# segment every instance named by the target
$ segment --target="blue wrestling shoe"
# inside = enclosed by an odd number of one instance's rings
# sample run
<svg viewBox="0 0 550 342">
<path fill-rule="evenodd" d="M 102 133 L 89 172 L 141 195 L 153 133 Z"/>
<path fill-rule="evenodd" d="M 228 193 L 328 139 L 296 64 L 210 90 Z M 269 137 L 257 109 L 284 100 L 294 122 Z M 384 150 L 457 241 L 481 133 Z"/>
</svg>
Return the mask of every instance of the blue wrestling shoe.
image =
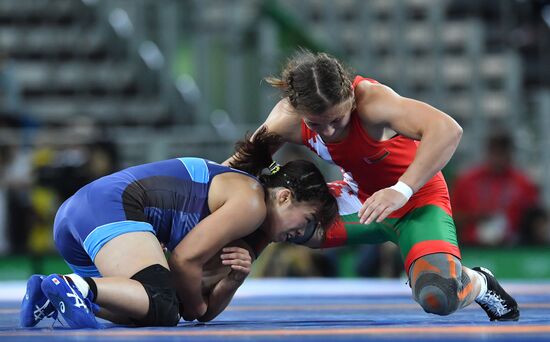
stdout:
<svg viewBox="0 0 550 342">
<path fill-rule="evenodd" d="M 56 274 L 53 274 L 43 279 L 41 287 L 43 292 L 71 328 L 101 328 L 96 319 L 94 312 L 97 312 L 99 307 L 91 301 L 90 295 L 84 297 L 72 280 L 68 277 Z"/>
<path fill-rule="evenodd" d="M 44 318 L 50 317 L 54 319 L 57 319 L 58 314 L 55 308 L 49 299 L 44 294 L 41 287 L 42 282 L 45 276 L 36 274 L 31 276 L 27 282 L 26 292 L 21 305 L 20 316 L 20 323 L 22 327 L 33 327 Z"/>
</svg>

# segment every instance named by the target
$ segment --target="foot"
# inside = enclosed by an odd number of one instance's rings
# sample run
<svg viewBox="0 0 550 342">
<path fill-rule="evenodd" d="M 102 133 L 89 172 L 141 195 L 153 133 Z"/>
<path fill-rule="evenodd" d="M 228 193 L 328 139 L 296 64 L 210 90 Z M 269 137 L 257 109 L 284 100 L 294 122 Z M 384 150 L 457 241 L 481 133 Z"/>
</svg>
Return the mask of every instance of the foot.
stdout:
<svg viewBox="0 0 550 342">
<path fill-rule="evenodd" d="M 520 314 L 517 303 L 500 285 L 492 273 L 487 269 L 480 267 L 475 267 L 472 269 L 484 275 L 487 280 L 487 293 L 481 298 L 475 301 L 485 310 L 491 321 L 518 321 Z"/>
<path fill-rule="evenodd" d="M 71 328 L 101 328 L 95 317 L 94 310 L 97 310 L 97 306 L 91 302 L 90 298 L 84 297 L 70 278 L 56 274 L 52 274 L 43 280 L 41 287 L 46 296 Z"/>
<path fill-rule="evenodd" d="M 45 276 L 36 274 L 31 276 L 27 282 L 26 292 L 21 305 L 20 318 L 20 323 L 22 327 L 33 327 L 44 318 L 51 317 L 57 320 L 58 313 L 54 306 L 46 296 L 42 290 L 41 285 Z"/>
</svg>

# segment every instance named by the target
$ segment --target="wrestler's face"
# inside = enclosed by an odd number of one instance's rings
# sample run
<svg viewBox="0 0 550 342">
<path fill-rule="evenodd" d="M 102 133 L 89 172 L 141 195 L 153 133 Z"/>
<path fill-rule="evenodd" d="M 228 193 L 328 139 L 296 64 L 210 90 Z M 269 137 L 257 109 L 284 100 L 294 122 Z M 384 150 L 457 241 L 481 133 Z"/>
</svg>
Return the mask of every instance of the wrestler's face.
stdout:
<svg viewBox="0 0 550 342">
<path fill-rule="evenodd" d="M 293 200 L 292 193 L 288 188 L 282 188 L 273 189 L 270 195 L 270 202 L 268 206 L 267 223 L 267 233 L 271 240 L 275 242 L 279 242 L 288 241 L 304 235 L 307 226 L 314 221 L 315 208 L 312 204 L 305 202 L 298 202 Z"/>
<path fill-rule="evenodd" d="M 306 125 L 312 130 L 321 136 L 322 139 L 326 142 L 335 142 L 344 138 L 347 131 L 347 127 L 350 121 L 351 113 L 354 107 L 354 97 L 329 108 L 324 112 L 320 114 L 306 113 L 302 113 L 302 117 Z"/>
</svg>

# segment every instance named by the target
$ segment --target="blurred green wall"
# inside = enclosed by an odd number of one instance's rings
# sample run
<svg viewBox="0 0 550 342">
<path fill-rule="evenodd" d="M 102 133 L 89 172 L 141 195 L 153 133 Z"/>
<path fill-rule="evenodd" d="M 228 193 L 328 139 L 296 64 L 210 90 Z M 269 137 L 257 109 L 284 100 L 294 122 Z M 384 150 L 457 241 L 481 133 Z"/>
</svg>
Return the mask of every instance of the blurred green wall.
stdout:
<svg viewBox="0 0 550 342">
<path fill-rule="evenodd" d="M 463 264 L 470 267 L 479 266 L 487 267 L 496 275 L 501 279 L 550 279 L 550 248 L 538 247 L 516 247 L 512 248 L 462 248 L 463 260 Z M 56 255 L 30 257 L 28 256 L 12 256 L 0 258 L 0 280 L 23 280 L 35 273 L 45 274 L 56 273 L 73 273 L 61 258 Z M 348 276 L 354 276 L 353 272 L 344 272 Z M 347 267 L 348 271 L 354 267 Z"/>
</svg>

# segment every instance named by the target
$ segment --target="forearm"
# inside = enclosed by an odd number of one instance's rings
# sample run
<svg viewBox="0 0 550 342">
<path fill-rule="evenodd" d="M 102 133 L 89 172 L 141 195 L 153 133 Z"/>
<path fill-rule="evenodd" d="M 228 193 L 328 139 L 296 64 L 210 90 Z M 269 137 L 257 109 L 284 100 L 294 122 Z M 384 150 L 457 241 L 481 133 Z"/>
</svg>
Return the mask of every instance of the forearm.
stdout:
<svg viewBox="0 0 550 342">
<path fill-rule="evenodd" d="M 448 123 L 440 125 L 431 132 L 427 132 L 422 138 L 418 147 L 415 158 L 406 171 L 399 179 L 413 189 L 413 193 L 417 191 L 448 163 L 455 151 L 460 141 L 462 134 L 462 129 L 456 124 Z"/>
<path fill-rule="evenodd" d="M 202 316 L 197 319 L 202 322 L 210 321 L 219 315 L 229 304 L 238 288 L 242 285 L 242 281 L 238 281 L 232 280 L 229 276 L 222 279 L 214 288 L 208 297 L 208 305 L 206 313 Z"/>
<path fill-rule="evenodd" d="M 202 267 L 196 263 L 190 262 L 177 262 L 171 259 L 170 267 L 175 277 L 176 290 L 184 308 L 184 319 L 189 320 L 195 319 L 203 315 L 207 308 L 207 304 L 202 294 L 201 279 L 202 281 Z M 186 270 L 183 272 L 180 270 Z"/>
</svg>

